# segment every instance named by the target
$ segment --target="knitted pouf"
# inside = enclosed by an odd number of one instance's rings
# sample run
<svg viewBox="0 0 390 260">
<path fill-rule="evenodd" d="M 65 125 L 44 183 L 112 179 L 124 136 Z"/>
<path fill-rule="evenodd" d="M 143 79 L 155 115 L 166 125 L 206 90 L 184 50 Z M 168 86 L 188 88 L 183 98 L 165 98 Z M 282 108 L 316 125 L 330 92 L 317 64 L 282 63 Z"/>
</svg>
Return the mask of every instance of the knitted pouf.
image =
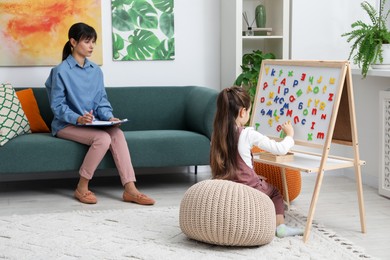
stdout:
<svg viewBox="0 0 390 260">
<path fill-rule="evenodd" d="M 212 244 L 232 246 L 255 246 L 267 244 L 273 240 L 275 234 L 276 222 L 275 208 L 270 198 L 262 192 L 248 186 L 230 181 L 224 180 L 206 180 L 198 183 L 189 188 L 184 195 L 180 205 L 180 227 L 184 234 L 192 239 Z"/>
</svg>

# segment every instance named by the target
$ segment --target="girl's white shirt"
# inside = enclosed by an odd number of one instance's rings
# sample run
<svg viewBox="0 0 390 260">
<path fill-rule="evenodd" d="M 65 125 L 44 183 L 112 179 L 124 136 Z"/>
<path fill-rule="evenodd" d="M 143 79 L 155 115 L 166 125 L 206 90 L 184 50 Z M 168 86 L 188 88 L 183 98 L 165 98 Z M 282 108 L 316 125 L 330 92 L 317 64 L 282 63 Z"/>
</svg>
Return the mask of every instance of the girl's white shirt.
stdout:
<svg viewBox="0 0 390 260">
<path fill-rule="evenodd" d="M 247 127 L 242 130 L 239 138 L 238 145 L 238 151 L 241 157 L 248 166 L 253 169 L 251 153 L 251 149 L 256 146 L 263 150 L 270 152 L 277 155 L 284 155 L 295 145 L 294 140 L 291 136 L 286 136 L 281 142 L 273 140 L 266 136 L 258 132 L 252 127 Z"/>
</svg>

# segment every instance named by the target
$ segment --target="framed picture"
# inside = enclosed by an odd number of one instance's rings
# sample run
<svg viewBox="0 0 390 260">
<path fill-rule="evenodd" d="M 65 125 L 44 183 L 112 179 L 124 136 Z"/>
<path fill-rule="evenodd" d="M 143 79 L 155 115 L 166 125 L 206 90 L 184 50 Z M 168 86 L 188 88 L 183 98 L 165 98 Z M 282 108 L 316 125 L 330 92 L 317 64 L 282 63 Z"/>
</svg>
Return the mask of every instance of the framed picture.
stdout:
<svg viewBox="0 0 390 260">
<path fill-rule="evenodd" d="M 113 52 L 113 61 L 120 61 L 145 60 L 173 60 L 175 56 L 174 23 L 174 0 L 130 0 L 126 1 L 120 0 L 112 0 L 112 30 Z"/>
<path fill-rule="evenodd" d="M 98 64 L 102 64 L 101 4 L 100 0 L 79 0 L 75 1 L 63 0 L 48 0 L 42 1 L 20 0 L 0 0 L 0 66 L 54 66 L 61 62 L 63 48 L 68 39 L 68 31 L 71 25 L 78 22 L 83 22 L 95 28 L 98 35 L 97 44 L 91 59 Z"/>
</svg>

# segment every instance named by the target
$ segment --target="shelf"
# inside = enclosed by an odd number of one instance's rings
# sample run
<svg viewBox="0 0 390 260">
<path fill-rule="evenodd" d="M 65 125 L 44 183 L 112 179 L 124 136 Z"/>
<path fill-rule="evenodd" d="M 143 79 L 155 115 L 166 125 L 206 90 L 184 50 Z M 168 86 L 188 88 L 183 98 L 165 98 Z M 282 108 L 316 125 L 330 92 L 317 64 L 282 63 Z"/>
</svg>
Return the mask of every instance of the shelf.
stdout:
<svg viewBox="0 0 390 260">
<path fill-rule="evenodd" d="M 245 40 L 260 40 L 265 39 L 263 40 L 270 39 L 283 39 L 283 36 L 242 36 L 242 39 Z"/>
<path fill-rule="evenodd" d="M 390 77 L 390 69 L 369 69 L 368 74 L 367 72 L 367 77 L 371 76 L 376 77 Z M 350 70 L 352 71 L 352 75 L 360 75 L 361 77 L 361 69 L 357 67 L 354 67 Z"/>
</svg>

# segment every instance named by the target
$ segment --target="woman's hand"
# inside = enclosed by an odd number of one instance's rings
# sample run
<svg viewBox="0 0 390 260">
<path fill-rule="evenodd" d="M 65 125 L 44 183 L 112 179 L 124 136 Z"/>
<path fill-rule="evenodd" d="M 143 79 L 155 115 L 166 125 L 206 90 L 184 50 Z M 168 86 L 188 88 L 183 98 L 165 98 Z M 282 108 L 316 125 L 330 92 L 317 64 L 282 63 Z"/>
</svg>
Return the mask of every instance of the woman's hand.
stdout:
<svg viewBox="0 0 390 260">
<path fill-rule="evenodd" d="M 282 125 L 282 129 L 286 134 L 288 136 L 293 137 L 294 135 L 294 130 L 292 125 L 290 121 L 288 121 L 283 124 Z"/>
<path fill-rule="evenodd" d="M 85 112 L 84 115 L 78 117 L 77 122 L 79 124 L 84 125 L 88 123 L 92 123 L 94 119 L 94 117 L 92 113 L 92 111 L 90 112 Z"/>
<path fill-rule="evenodd" d="M 121 119 L 113 117 L 108 120 L 110 121 L 118 121 Z M 121 124 L 116 124 L 115 126 L 119 127 Z"/>
</svg>

